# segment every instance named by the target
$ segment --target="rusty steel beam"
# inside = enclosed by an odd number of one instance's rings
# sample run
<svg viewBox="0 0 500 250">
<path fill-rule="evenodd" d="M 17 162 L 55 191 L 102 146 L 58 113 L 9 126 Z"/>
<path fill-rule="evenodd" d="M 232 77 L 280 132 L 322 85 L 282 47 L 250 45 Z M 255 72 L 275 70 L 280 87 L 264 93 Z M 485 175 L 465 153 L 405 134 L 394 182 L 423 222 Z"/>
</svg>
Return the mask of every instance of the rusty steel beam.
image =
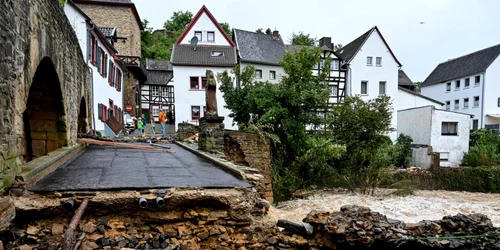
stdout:
<svg viewBox="0 0 500 250">
<path fill-rule="evenodd" d="M 69 226 L 68 227 L 65 234 L 65 240 L 62 247 L 63 250 L 71 250 L 71 247 L 73 239 L 73 233 L 77 226 L 88 204 L 89 200 L 88 198 L 85 198 L 80 205 L 78 209 L 72 219 Z"/>
</svg>

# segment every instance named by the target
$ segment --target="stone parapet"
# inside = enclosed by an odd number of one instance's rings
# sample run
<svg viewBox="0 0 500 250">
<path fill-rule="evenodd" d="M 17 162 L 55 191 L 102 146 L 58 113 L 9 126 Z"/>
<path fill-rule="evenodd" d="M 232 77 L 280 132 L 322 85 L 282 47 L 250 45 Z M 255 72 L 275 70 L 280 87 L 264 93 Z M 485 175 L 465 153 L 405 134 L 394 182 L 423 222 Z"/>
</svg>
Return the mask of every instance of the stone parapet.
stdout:
<svg viewBox="0 0 500 250">
<path fill-rule="evenodd" d="M 199 148 L 200 150 L 212 153 L 224 153 L 224 132 L 223 123 L 224 117 L 216 116 L 208 116 L 200 118 L 199 123 L 200 121 L 199 130 Z"/>
</svg>

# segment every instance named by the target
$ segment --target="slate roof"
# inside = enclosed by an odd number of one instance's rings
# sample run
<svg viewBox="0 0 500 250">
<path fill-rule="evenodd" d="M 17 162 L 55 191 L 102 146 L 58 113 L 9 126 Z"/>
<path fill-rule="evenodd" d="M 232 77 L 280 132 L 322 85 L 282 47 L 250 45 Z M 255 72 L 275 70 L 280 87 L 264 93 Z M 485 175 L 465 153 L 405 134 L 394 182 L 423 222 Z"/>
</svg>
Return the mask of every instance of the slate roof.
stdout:
<svg viewBox="0 0 500 250">
<path fill-rule="evenodd" d="M 240 59 L 243 62 L 260 63 L 264 64 L 277 65 L 284 58 L 284 54 L 285 45 L 280 35 L 279 40 L 275 40 L 272 35 L 236 29 L 234 29 L 233 34 L 239 53 Z"/>
<path fill-rule="evenodd" d="M 166 85 L 170 82 L 173 77 L 173 68 L 171 63 L 167 60 L 158 60 L 147 58 L 146 61 L 147 77 L 147 81 L 143 84 L 152 85 Z"/>
<path fill-rule="evenodd" d="M 101 32 L 104 36 L 109 37 L 113 36 L 115 34 L 116 28 L 112 27 L 99 27 L 99 28 Z"/>
<path fill-rule="evenodd" d="M 438 84 L 447 81 L 479 73 L 485 71 L 494 60 L 499 56 L 500 52 L 500 44 L 477 51 L 473 53 L 462 56 L 439 64 L 425 80 L 421 86 L 428 86 Z"/>
<path fill-rule="evenodd" d="M 231 46 L 209 45 L 198 45 L 195 51 L 192 46 L 188 44 L 174 44 L 171 57 L 171 63 L 174 65 L 201 66 L 222 66 L 231 67 L 236 65 L 237 61 L 236 48 Z M 211 54 L 212 51 L 224 52 L 224 55 L 220 57 L 212 57 Z"/>
<path fill-rule="evenodd" d="M 149 70 L 154 70 L 169 71 L 173 70 L 172 64 L 167 60 L 158 60 L 147 58 L 146 59 L 146 69 Z"/>
<path fill-rule="evenodd" d="M 411 80 L 406 74 L 403 70 L 398 70 L 398 86 L 411 86 L 415 87 L 417 85 L 411 81 Z"/>
<path fill-rule="evenodd" d="M 403 66 L 402 65 L 399 61 L 394 54 L 377 26 L 375 26 L 348 44 L 344 46 L 340 49 L 336 51 L 335 51 L 338 56 L 347 63 L 351 63 L 350 62 L 361 48 L 364 44 L 365 42 L 372 33 L 372 32 L 376 30 L 380 36 L 382 40 L 386 46 L 396 62 L 399 66 Z"/>
</svg>

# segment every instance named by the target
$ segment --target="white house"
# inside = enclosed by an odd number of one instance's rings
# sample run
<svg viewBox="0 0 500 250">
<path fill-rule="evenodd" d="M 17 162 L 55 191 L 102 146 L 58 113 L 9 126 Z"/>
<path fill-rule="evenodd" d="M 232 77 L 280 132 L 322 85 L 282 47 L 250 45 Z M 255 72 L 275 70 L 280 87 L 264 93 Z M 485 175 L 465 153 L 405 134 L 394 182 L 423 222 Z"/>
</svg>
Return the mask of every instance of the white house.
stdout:
<svg viewBox="0 0 500 250">
<path fill-rule="evenodd" d="M 413 149 L 413 165 L 424 168 L 429 168 L 432 161 L 431 154 L 435 152 L 440 154 L 440 166 L 446 167 L 457 166 L 461 163 L 464 152 L 468 152 L 469 146 L 469 131 L 470 115 L 468 114 L 460 113 L 437 109 L 433 106 L 425 106 L 421 107 L 413 108 L 398 111 L 398 120 L 397 129 L 398 135 L 402 133 L 413 138 L 413 144 L 419 145 L 425 147 L 421 150 Z"/>
<path fill-rule="evenodd" d="M 444 108 L 447 110 L 451 110 L 469 114 L 474 116 L 469 127 L 474 130 L 481 128 L 491 128 L 498 134 L 500 127 L 500 95 L 498 91 L 500 87 L 500 44 L 453 59 L 449 60 L 438 65 L 426 79 L 422 85 L 421 92 L 422 94 L 445 103 Z"/>
<path fill-rule="evenodd" d="M 205 98 L 206 75 L 206 70 L 211 70 L 216 75 L 225 71 L 230 71 L 237 63 L 237 55 L 236 46 L 224 31 L 220 25 L 207 8 L 203 6 L 183 32 L 172 48 L 171 62 L 173 66 L 174 77 L 176 115 L 176 131 L 177 129 L 177 124 L 183 122 L 198 124 L 199 118 L 203 117 L 206 103 Z M 225 104 L 222 94 L 219 89 L 220 83 L 217 83 L 218 88 L 216 93 L 218 108 L 218 115 L 225 117 L 224 124 L 226 129 L 235 129 L 232 119 L 228 116 L 230 112 L 224 108 Z M 190 42 L 193 37 L 197 37 L 199 42 L 194 47 Z"/>
<path fill-rule="evenodd" d="M 267 34 L 248 31 L 237 29 L 233 29 L 233 39 L 237 47 L 238 55 L 238 59 L 241 69 L 248 66 L 254 66 L 256 71 L 255 78 L 256 81 L 268 81 L 272 83 L 278 83 L 284 74 L 283 68 L 279 64 L 285 53 L 285 45 L 278 31 L 276 30 L 271 34 Z"/>
<path fill-rule="evenodd" d="M 121 62 L 116 56 L 117 52 L 115 49 L 88 16 L 75 5 L 72 1 L 68 1 L 64 8 L 65 13 L 73 28 L 77 36 L 82 53 L 92 73 L 92 100 L 91 100 L 93 111 L 92 120 L 93 128 L 104 136 L 113 136 L 118 132 L 115 126 L 113 130 L 109 125 L 110 119 L 123 125 L 123 96 L 122 89 L 123 75 L 126 70 L 125 66 Z"/>
<path fill-rule="evenodd" d="M 400 108 L 396 107 L 398 102 L 396 99 L 398 95 L 398 70 L 402 65 L 398 60 L 377 27 L 375 26 L 362 35 L 335 52 L 342 58 L 344 65 L 348 71 L 346 93 L 347 96 L 359 95 L 365 100 L 373 99 L 380 95 L 386 95 L 390 96 L 393 102 L 393 110 L 396 111 Z M 395 129 L 397 124 L 397 112 L 394 111 L 391 124 Z M 395 132 L 389 135 L 394 141 L 397 137 Z"/>
</svg>

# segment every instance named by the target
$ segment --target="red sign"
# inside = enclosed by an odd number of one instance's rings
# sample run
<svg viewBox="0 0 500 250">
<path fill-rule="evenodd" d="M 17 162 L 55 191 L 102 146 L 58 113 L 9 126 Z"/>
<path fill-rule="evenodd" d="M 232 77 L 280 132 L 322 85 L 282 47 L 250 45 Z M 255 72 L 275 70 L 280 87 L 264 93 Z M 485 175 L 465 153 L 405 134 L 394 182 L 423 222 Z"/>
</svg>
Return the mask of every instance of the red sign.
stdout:
<svg viewBox="0 0 500 250">
<path fill-rule="evenodd" d="M 132 106 L 131 105 L 127 105 L 126 108 L 127 113 L 128 112 L 132 111 Z"/>
</svg>

